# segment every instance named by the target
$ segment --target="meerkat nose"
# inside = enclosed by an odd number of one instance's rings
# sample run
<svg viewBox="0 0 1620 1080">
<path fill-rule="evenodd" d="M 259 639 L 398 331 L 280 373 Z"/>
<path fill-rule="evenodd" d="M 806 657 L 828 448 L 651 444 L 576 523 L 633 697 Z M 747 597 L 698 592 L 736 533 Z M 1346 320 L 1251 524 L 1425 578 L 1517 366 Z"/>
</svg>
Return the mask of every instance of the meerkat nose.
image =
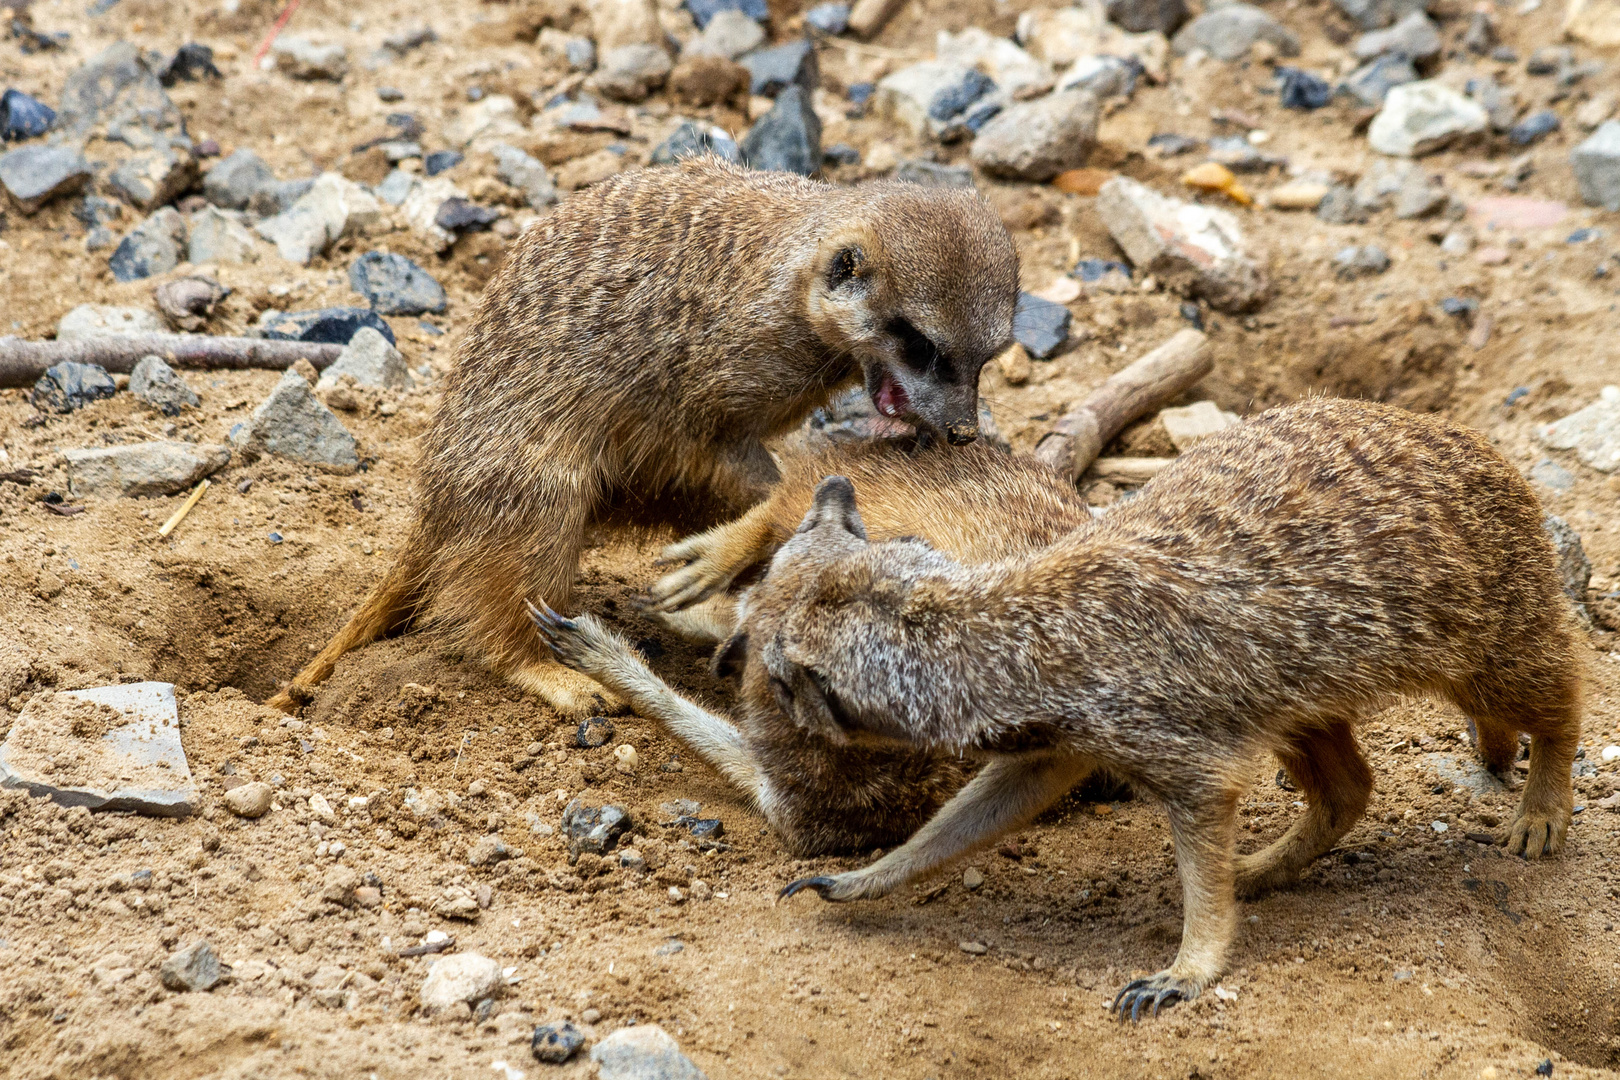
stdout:
<svg viewBox="0 0 1620 1080">
<path fill-rule="evenodd" d="M 947 441 L 954 446 L 966 445 L 975 441 L 979 435 L 977 425 L 951 425 L 947 427 L 946 434 Z"/>
</svg>

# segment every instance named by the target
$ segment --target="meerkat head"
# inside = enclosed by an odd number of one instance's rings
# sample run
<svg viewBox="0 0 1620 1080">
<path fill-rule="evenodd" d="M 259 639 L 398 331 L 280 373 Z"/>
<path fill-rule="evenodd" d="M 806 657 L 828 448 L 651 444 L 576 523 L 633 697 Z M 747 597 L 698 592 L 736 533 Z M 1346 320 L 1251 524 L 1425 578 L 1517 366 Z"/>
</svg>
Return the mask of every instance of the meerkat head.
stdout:
<svg viewBox="0 0 1620 1080">
<path fill-rule="evenodd" d="M 1018 258 L 1010 238 L 996 214 L 974 194 L 898 182 L 877 184 L 860 191 L 859 210 L 820 242 L 808 299 L 811 322 L 827 347 L 858 359 L 872 404 L 885 415 L 941 434 L 952 444 L 967 444 L 978 436 L 977 389 L 980 369 L 1010 341 L 1018 291 Z"/>
</svg>

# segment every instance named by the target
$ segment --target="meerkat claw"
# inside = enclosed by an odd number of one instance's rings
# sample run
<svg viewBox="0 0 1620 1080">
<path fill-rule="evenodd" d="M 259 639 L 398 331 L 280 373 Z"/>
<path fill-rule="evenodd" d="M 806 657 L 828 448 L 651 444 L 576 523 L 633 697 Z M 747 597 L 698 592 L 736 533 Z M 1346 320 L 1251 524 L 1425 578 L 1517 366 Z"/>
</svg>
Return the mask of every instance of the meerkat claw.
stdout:
<svg viewBox="0 0 1620 1080">
<path fill-rule="evenodd" d="M 823 900 L 832 900 L 829 891 L 836 883 L 834 878 L 826 876 L 817 876 L 797 880 L 784 887 L 778 895 L 777 902 L 787 899 L 806 889 L 814 890 Z"/>
<path fill-rule="evenodd" d="M 1161 1009 L 1190 999 L 1183 989 L 1172 980 L 1168 981 L 1162 976 L 1133 980 L 1123 987 L 1110 1006 L 1110 1012 L 1116 1013 L 1121 1023 L 1128 1017 L 1134 1025 L 1140 1021 L 1140 1012 L 1144 1005 L 1150 1006 L 1150 1018 L 1156 1018 Z"/>
</svg>

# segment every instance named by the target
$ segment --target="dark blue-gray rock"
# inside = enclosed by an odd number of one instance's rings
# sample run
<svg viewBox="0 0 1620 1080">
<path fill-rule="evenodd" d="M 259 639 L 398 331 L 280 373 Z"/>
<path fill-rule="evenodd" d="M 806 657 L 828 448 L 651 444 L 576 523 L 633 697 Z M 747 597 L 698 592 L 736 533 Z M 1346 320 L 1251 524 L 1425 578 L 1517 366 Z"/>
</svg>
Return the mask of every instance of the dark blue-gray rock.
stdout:
<svg viewBox="0 0 1620 1080">
<path fill-rule="evenodd" d="M 160 357 L 151 354 L 139 360 L 131 374 L 129 389 L 133 396 L 169 416 L 176 416 L 185 408 L 196 408 L 200 403 L 200 399 L 179 374 Z"/>
<path fill-rule="evenodd" d="M 94 174 L 87 162 L 75 150 L 63 145 L 30 144 L 0 155 L 0 183 L 18 209 L 25 214 L 32 214 L 51 201 L 82 189 Z"/>
<path fill-rule="evenodd" d="M 838 143 L 824 149 L 823 156 L 824 163 L 836 166 L 858 165 L 861 160 L 861 155 L 858 149 L 846 143 Z"/>
<path fill-rule="evenodd" d="M 1268 13 L 1246 3 L 1230 3 L 1210 10 L 1181 28 L 1171 43 L 1176 53 L 1183 55 L 1198 47 L 1219 61 L 1232 62 L 1246 58 L 1255 43 L 1265 42 L 1273 46 L 1281 55 L 1291 57 L 1299 54 L 1300 44 L 1297 37 Z"/>
<path fill-rule="evenodd" d="M 809 176 L 819 171 L 821 160 L 821 124 L 810 103 L 809 95 L 799 85 L 790 85 L 779 94 L 773 107 L 750 129 L 740 146 L 742 158 L 752 168 L 769 171 L 785 171 Z"/>
<path fill-rule="evenodd" d="M 230 974 L 231 968 L 221 962 L 210 943 L 205 940 L 195 943 L 170 955 L 160 967 L 160 980 L 163 986 L 175 992 L 201 992 L 210 990 Z"/>
<path fill-rule="evenodd" d="M 1333 91 L 1330 84 L 1312 73 L 1291 67 L 1279 67 L 1275 70 L 1279 80 L 1279 102 L 1285 108 L 1300 110 L 1313 110 L 1323 108 L 1330 102 Z"/>
<path fill-rule="evenodd" d="M 265 455 L 274 455 L 302 463 L 320 466 L 336 472 L 353 473 L 359 465 L 356 441 L 333 413 L 315 397 L 309 384 L 298 372 L 289 370 L 283 376 L 270 395 L 251 415 L 248 420 L 232 429 L 229 437 L 249 462 Z"/>
<path fill-rule="evenodd" d="M 373 251 L 362 256 L 351 265 L 349 272 L 351 286 L 368 300 L 373 310 L 385 315 L 411 315 L 443 312 L 447 305 L 446 292 L 427 271 L 403 255 Z"/>
<path fill-rule="evenodd" d="M 962 113 L 981 98 L 995 90 L 997 86 L 990 77 L 975 69 L 966 69 L 960 80 L 939 89 L 933 96 L 928 105 L 927 114 L 933 120 L 944 122 Z"/>
<path fill-rule="evenodd" d="M 846 92 L 846 98 L 850 103 L 858 108 L 863 108 L 869 102 L 876 90 L 876 84 L 871 82 L 858 82 L 850 85 Z"/>
<path fill-rule="evenodd" d="M 1338 276 L 1345 279 L 1382 274 L 1387 271 L 1391 263 L 1389 256 L 1382 248 L 1375 245 L 1347 246 L 1335 255 L 1333 260 Z"/>
<path fill-rule="evenodd" d="M 1044 360 L 1050 358 L 1068 339 L 1072 313 L 1065 306 L 1035 296 L 1027 292 L 1020 292 L 1013 320 L 1013 336 L 1034 358 Z"/>
<path fill-rule="evenodd" d="M 203 177 L 203 195 L 210 203 L 228 209 L 239 210 L 247 207 L 256 194 L 276 183 L 274 174 L 266 163 L 250 149 L 241 148 L 214 164 Z"/>
<path fill-rule="evenodd" d="M 385 103 L 393 103 L 403 100 L 405 96 L 403 91 L 394 86 L 378 86 L 376 92 L 379 100 Z"/>
<path fill-rule="evenodd" d="M 829 35 L 840 35 L 848 29 L 851 6 L 846 3 L 820 3 L 805 13 L 805 22 L 814 29 Z"/>
<path fill-rule="evenodd" d="M 1554 546 L 1561 581 L 1567 596 L 1578 606 L 1583 607 L 1592 572 L 1591 562 L 1586 554 L 1579 534 L 1562 518 L 1550 514 L 1545 516 L 1542 523 L 1544 531 Z"/>
<path fill-rule="evenodd" d="M 253 331 L 258 336 L 271 339 L 347 345 L 360 328 L 370 327 L 378 331 L 392 346 L 397 340 L 389 324 L 374 311 L 358 307 L 335 307 L 292 312 L 266 311 Z"/>
<path fill-rule="evenodd" d="M 1080 260 L 1073 269 L 1072 275 L 1087 283 L 1098 282 L 1111 273 L 1122 274 L 1128 281 L 1132 273 L 1131 268 L 1126 264 L 1118 261 L 1089 258 Z"/>
<path fill-rule="evenodd" d="M 974 187 L 972 168 L 965 166 L 947 165 L 919 159 L 909 159 L 901 162 L 893 174 L 895 179 L 930 187 L 951 187 L 970 188 Z"/>
<path fill-rule="evenodd" d="M 141 150 L 174 142 L 189 147 L 184 118 L 154 73 L 145 65 L 135 45 L 124 40 L 110 45 L 66 79 L 60 98 L 58 127 L 81 139 L 97 132 Z"/>
<path fill-rule="evenodd" d="M 562 1064 L 571 1059 L 584 1044 L 584 1035 L 568 1021 L 562 1021 L 536 1026 L 531 1041 L 531 1049 L 534 1057 L 542 1063 Z"/>
<path fill-rule="evenodd" d="M 56 119 L 56 112 L 35 98 L 19 90 L 8 88 L 0 98 L 0 140 L 13 141 L 36 137 L 49 131 Z"/>
<path fill-rule="evenodd" d="M 705 28 L 714 15 L 723 10 L 738 10 L 758 22 L 765 22 L 769 15 L 765 0 L 685 0 L 685 5 L 699 29 Z"/>
<path fill-rule="evenodd" d="M 787 86 L 797 85 L 808 94 L 813 93 L 819 82 L 819 71 L 814 46 L 806 37 L 783 45 L 755 51 L 741 57 L 739 62 L 749 70 L 751 83 L 750 92 L 757 96 L 777 97 Z"/>
<path fill-rule="evenodd" d="M 1508 134 L 1510 141 L 1518 145 L 1529 145 L 1560 128 L 1560 119 L 1557 113 L 1550 110 L 1543 110 L 1532 114 L 1510 128 Z"/>
<path fill-rule="evenodd" d="M 1439 54 L 1442 44 L 1438 27 L 1422 11 L 1413 11 L 1392 26 L 1364 34 L 1356 43 L 1353 50 L 1358 59 L 1367 60 L 1386 54 L 1402 55 L 1413 61 L 1422 61 Z"/>
<path fill-rule="evenodd" d="M 732 163 L 741 162 L 741 152 L 736 142 L 721 128 L 692 121 L 686 121 L 654 149 L 649 162 L 654 165 L 672 164 L 684 158 L 710 153 Z"/>
<path fill-rule="evenodd" d="M 1125 30 L 1135 33 L 1154 32 L 1171 35 L 1185 23 L 1190 15 L 1185 0 L 1107 0 L 1105 8 L 1108 19 Z"/>
<path fill-rule="evenodd" d="M 113 397 L 117 391 L 116 385 L 106 369 L 99 365 L 67 361 L 52 366 L 35 382 L 30 399 L 36 408 L 66 414 L 84 407 L 92 402 Z"/>
<path fill-rule="evenodd" d="M 603 854 L 613 848 L 619 838 L 631 828 L 632 822 L 628 811 L 623 806 L 613 805 L 587 807 L 577 797 L 566 806 L 561 819 L 562 832 L 568 839 L 571 852 Z"/>
<path fill-rule="evenodd" d="M 613 740 L 616 730 L 611 720 L 605 717 L 595 716 L 581 721 L 576 731 L 575 744 L 581 748 L 595 748 L 605 745 Z"/>
<path fill-rule="evenodd" d="M 1598 206 L 1612 212 L 1620 212 L 1620 120 L 1609 120 L 1601 124 L 1592 135 L 1571 152 L 1570 161 L 1584 201 L 1587 205 Z"/>
<path fill-rule="evenodd" d="M 180 263 L 188 245 L 188 236 L 186 222 L 173 207 L 165 206 L 147 218 L 121 241 L 108 261 L 115 280 L 122 282 L 142 279 L 174 269 Z"/>
<path fill-rule="evenodd" d="M 491 208 L 482 206 L 460 197 L 453 197 L 442 202 L 435 214 L 434 224 L 450 233 L 483 231 L 490 228 L 499 218 L 499 213 Z"/>
<path fill-rule="evenodd" d="M 451 149 L 445 149 L 428 154 L 423 161 L 424 172 L 431 177 L 452 168 L 464 159 L 464 155 L 458 151 Z"/>
<path fill-rule="evenodd" d="M 1196 138 L 1175 133 L 1156 133 L 1148 139 L 1147 146 L 1155 151 L 1159 157 L 1164 158 L 1178 156 L 1198 150 L 1203 146 L 1202 141 Z"/>
<path fill-rule="evenodd" d="M 1391 54 L 1381 56 L 1357 69 L 1348 76 L 1339 84 L 1337 91 L 1353 98 L 1364 106 L 1375 108 L 1382 105 L 1390 89 L 1395 86 L 1417 81 L 1419 76 L 1411 60 L 1403 56 Z"/>
<path fill-rule="evenodd" d="M 713 818 L 703 819 L 689 817 L 681 819 L 676 823 L 686 828 L 690 835 L 698 839 L 717 840 L 724 836 L 725 832 L 722 820 Z"/>
<path fill-rule="evenodd" d="M 1573 63 L 1573 52 L 1568 46 L 1544 46 L 1536 49 L 1524 66 L 1528 75 L 1543 77 L 1558 74 Z"/>
<path fill-rule="evenodd" d="M 172 86 L 179 81 L 194 81 L 205 78 L 218 80 L 223 77 L 221 71 L 215 66 L 212 48 L 199 43 L 189 43 L 180 47 L 158 76 L 163 86 Z"/>
</svg>

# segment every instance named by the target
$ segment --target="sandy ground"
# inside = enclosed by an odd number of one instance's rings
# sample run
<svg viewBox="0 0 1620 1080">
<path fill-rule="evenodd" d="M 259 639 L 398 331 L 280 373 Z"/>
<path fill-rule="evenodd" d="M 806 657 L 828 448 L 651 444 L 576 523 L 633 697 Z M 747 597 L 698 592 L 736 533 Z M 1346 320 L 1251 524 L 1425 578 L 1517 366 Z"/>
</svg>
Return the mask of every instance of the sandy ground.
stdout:
<svg viewBox="0 0 1620 1080">
<path fill-rule="evenodd" d="M 661 1023 L 711 1077 L 1065 1077 L 1524 1076 L 1549 1057 L 1557 1076 L 1601 1075 L 1620 1065 L 1620 815 L 1595 806 L 1620 784 L 1620 762 L 1599 763 L 1599 749 L 1620 739 L 1615 637 L 1600 626 L 1591 639 L 1589 704 L 1574 827 L 1561 857 L 1528 864 L 1472 839 L 1506 822 L 1516 795 L 1458 786 L 1470 758 L 1461 715 L 1426 703 L 1393 708 L 1362 729 L 1379 785 L 1366 819 L 1295 888 L 1250 905 L 1219 990 L 1135 1028 L 1111 1022 L 1104 1006 L 1124 979 L 1167 964 L 1180 938 L 1180 897 L 1164 815 L 1148 803 L 1067 801 L 1019 835 L 1018 858 L 992 850 L 972 860 L 985 884 L 968 891 L 958 870 L 903 895 L 847 907 L 772 901 L 785 881 L 866 859 L 792 859 L 735 792 L 647 721 L 619 717 L 613 744 L 580 751 L 571 725 L 420 633 L 350 655 L 297 721 L 258 705 L 327 639 L 380 577 L 408 522 L 413 455 L 478 292 L 502 254 L 498 234 L 470 236 L 440 260 L 402 232 L 339 246 L 305 270 L 274 258 L 217 272 L 233 291 L 209 329 L 239 332 L 265 308 L 352 303 L 345 267 L 372 245 L 411 255 L 441 278 L 452 298 L 437 338 L 414 319 L 392 320 L 421 385 L 380 412 L 344 415 L 367 464 L 354 476 L 321 475 L 276 459 L 231 466 L 173 536 L 155 535 L 180 498 L 95 501 L 71 518 L 47 513 L 40 500 L 66 488 L 59 450 L 164 436 L 217 442 L 275 385 L 276 373 L 188 374 L 203 407 L 169 420 L 125 395 L 41 420 L 21 390 L 0 392 L 0 470 L 39 469 L 33 484 L 0 483 L 0 731 L 35 694 L 148 678 L 174 682 L 203 812 L 182 821 L 90 813 L 0 793 L 0 1074 L 22 1077 L 492 1077 L 500 1061 L 528 1076 L 588 1076 L 590 1065 L 539 1066 L 527 1050 L 534 1023 L 568 1016 L 595 1038 L 631 1020 Z M 1578 133 L 1566 129 L 1537 145 L 1528 194 L 1572 203 L 1559 227 L 1507 234 L 1512 259 L 1498 268 L 1442 254 L 1434 220 L 1331 227 L 1308 216 L 1245 210 L 1244 227 L 1269 250 L 1277 297 L 1253 316 L 1209 318 L 1216 370 L 1195 393 L 1242 414 L 1313 392 L 1369 396 L 1478 425 L 1526 472 L 1545 457 L 1533 429 L 1588 402 L 1615 376 L 1616 280 L 1592 274 L 1620 243 L 1620 219 L 1581 207 L 1563 160 Z M 286 177 L 343 165 L 348 146 L 382 133 L 377 83 L 399 85 L 431 133 L 462 104 L 468 84 L 536 90 L 554 78 L 513 35 L 527 7 L 310 0 L 293 23 L 367 53 L 387 34 L 431 22 L 441 38 L 377 73 L 357 65 L 344 85 L 292 83 L 246 64 L 276 5 L 125 2 L 93 20 L 77 5 L 36 3 L 35 27 L 73 32 L 67 52 L 25 55 L 0 42 L 0 76 L 51 101 L 72 67 L 119 37 L 158 49 L 197 39 L 221 49 L 226 83 L 175 88 L 194 135 L 256 149 Z M 1293 115 L 1258 93 L 1264 68 L 1205 64 L 1107 117 L 1095 163 L 1171 190 L 1180 166 L 1143 152 L 1151 133 L 1219 134 L 1211 110 L 1253 112 L 1294 163 L 1356 175 L 1374 158 L 1344 109 Z M 1086 296 L 1073 304 L 1077 343 L 1016 388 L 988 368 L 982 389 L 1017 450 L 1091 387 L 1181 327 L 1178 298 L 1160 292 Z M 79 302 L 149 305 L 153 281 L 115 284 L 63 201 L 0 231 L 0 331 L 41 338 Z M 651 649 L 670 683 L 725 708 L 730 690 L 705 675 L 705 655 L 634 614 L 661 537 L 602 537 L 584 558 L 581 603 Z M 1026 288 L 1044 288 L 1079 256 L 1117 257 L 1087 198 L 1026 185 L 984 184 L 1020 244 Z M 515 970 L 492 1015 L 420 1017 L 415 997 L 431 959 L 397 954 L 435 929 Z M 1558 453 L 1574 484 L 1539 494 L 1582 534 L 1600 595 L 1620 579 L 1616 482 Z M 649 869 L 570 861 L 554 829 L 566 799 L 625 804 Z M 976 24 L 1006 34 L 1024 4 L 951 4 L 915 3 L 879 40 L 884 49 L 929 51 L 934 30 Z M 213 993 L 176 995 L 160 987 L 157 969 L 172 948 L 209 939 L 235 973 Z M 1260 761 L 1241 818 L 1250 850 L 1284 831 L 1298 805 Z M 1459 165 L 1516 154 L 1504 141 L 1424 159 L 1464 201 L 1498 192 Z M 1305 64 L 1338 62 L 1329 5 L 1289 3 L 1276 11 L 1306 39 Z M 1347 283 L 1332 275 L 1333 252 L 1364 241 L 1384 244 L 1395 261 L 1387 275 Z M 725 823 L 724 850 L 703 850 L 658 809 L 683 797 Z M 828 46 L 821 65 L 833 91 L 902 61 Z M 274 810 L 254 822 L 235 818 L 219 802 L 228 786 L 261 778 L 278 786 Z M 1499 16 L 1520 55 L 1556 38 L 1558 11 Z M 830 126 L 823 141 L 916 151 L 905 139 L 864 120 Z M 1495 328 L 1481 348 L 1438 304 L 1444 296 L 1474 296 Z M 372 906 L 323 898 L 336 865 L 367 875 Z M 642 157 L 674 120 L 656 98 L 625 143 Z M 1110 452 L 1164 453 L 1163 428 L 1142 424 Z M 492 834 L 522 855 L 490 866 L 469 866 L 472 845 Z M 434 808 L 422 827 L 399 805 L 408 788 Z M 457 897 L 479 902 L 475 919 L 442 917 Z M 1606 231 L 1595 244 L 1564 243 L 1583 225 Z M 615 745 L 639 752 L 633 772 L 616 769 Z M 779 37 L 797 9 L 773 4 Z M 741 133 L 738 114 L 706 114 Z M 1616 64 L 1593 86 L 1620 86 Z"/>
</svg>

